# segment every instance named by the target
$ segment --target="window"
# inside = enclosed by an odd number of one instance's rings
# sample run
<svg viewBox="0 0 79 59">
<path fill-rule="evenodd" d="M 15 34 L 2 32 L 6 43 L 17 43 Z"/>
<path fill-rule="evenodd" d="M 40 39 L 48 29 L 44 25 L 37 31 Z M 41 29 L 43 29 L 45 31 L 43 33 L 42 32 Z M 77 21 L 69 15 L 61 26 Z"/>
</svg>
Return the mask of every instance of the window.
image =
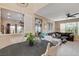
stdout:
<svg viewBox="0 0 79 59">
<path fill-rule="evenodd" d="M 78 25 L 77 29 L 78 27 L 77 31 L 78 29 L 78 36 L 79 34 L 79 21 L 77 25 Z"/>
<path fill-rule="evenodd" d="M 78 31 L 79 27 L 79 22 L 72 22 L 68 23 L 61 23 L 60 26 L 60 31 L 63 32 L 73 33 L 77 35 L 79 35 L 79 29 Z"/>
<path fill-rule="evenodd" d="M 21 26 L 17 26 L 17 33 L 22 33 L 22 27 Z"/>
<path fill-rule="evenodd" d="M 35 32 L 37 33 L 42 31 L 42 23 L 41 19 L 37 18 L 35 18 Z"/>
<path fill-rule="evenodd" d="M 23 26 L 17 26 L 17 32 L 15 32 L 16 30 L 15 31 L 15 27 L 16 26 L 12 25 L 10 27 L 10 32 L 11 34 L 18 33 L 22 33 L 23 28 L 21 27 Z"/>
<path fill-rule="evenodd" d="M 15 26 L 10 26 L 10 32 L 11 34 L 15 33 Z"/>
</svg>

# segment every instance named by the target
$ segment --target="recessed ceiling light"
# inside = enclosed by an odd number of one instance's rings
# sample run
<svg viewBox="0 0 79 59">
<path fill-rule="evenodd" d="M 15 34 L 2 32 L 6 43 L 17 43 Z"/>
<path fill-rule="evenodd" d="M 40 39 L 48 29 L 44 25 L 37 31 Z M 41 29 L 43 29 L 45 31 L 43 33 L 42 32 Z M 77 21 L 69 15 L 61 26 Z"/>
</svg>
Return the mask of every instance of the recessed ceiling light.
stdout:
<svg viewBox="0 0 79 59">
<path fill-rule="evenodd" d="M 12 15 L 9 13 L 7 13 L 7 15 Z"/>
<path fill-rule="evenodd" d="M 10 18 L 9 16 L 8 18 Z"/>
</svg>

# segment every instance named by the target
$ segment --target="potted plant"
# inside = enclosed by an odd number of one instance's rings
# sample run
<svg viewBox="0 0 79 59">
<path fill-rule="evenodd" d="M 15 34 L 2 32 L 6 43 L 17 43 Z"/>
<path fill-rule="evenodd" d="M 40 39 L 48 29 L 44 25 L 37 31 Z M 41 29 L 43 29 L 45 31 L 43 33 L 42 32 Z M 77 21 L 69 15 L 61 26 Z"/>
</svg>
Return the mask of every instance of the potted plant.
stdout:
<svg viewBox="0 0 79 59">
<path fill-rule="evenodd" d="M 24 36 L 27 37 L 26 41 L 28 41 L 29 45 L 32 46 L 33 46 L 35 41 L 35 36 L 31 33 L 29 33 Z"/>
</svg>

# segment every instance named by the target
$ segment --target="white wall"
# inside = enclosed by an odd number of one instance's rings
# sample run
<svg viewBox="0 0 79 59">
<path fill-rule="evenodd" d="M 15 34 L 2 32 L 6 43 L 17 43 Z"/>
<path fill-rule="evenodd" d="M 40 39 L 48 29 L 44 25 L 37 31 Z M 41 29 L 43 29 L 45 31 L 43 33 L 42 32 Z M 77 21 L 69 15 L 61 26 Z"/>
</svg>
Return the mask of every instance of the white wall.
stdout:
<svg viewBox="0 0 79 59">
<path fill-rule="evenodd" d="M 33 21 L 34 23 L 33 18 L 34 17 L 28 14 L 26 14 L 24 18 L 24 33 L 33 32 L 34 31 L 34 27 L 32 26 L 34 26 Z"/>
<path fill-rule="evenodd" d="M 55 21 L 53 21 L 53 32 L 55 32 Z"/>
</svg>

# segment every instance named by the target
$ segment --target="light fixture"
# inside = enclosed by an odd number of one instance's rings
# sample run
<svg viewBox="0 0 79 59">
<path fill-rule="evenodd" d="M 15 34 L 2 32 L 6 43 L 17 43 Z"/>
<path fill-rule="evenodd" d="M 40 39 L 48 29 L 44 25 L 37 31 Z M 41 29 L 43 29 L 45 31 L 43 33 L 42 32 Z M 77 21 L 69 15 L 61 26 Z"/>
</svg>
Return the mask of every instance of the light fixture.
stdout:
<svg viewBox="0 0 79 59">
<path fill-rule="evenodd" d="M 9 16 L 8 18 L 10 18 Z"/>
<path fill-rule="evenodd" d="M 12 15 L 9 13 L 7 13 L 7 15 Z"/>
<path fill-rule="evenodd" d="M 19 6 L 26 7 L 30 4 L 27 3 L 17 3 Z"/>
</svg>

